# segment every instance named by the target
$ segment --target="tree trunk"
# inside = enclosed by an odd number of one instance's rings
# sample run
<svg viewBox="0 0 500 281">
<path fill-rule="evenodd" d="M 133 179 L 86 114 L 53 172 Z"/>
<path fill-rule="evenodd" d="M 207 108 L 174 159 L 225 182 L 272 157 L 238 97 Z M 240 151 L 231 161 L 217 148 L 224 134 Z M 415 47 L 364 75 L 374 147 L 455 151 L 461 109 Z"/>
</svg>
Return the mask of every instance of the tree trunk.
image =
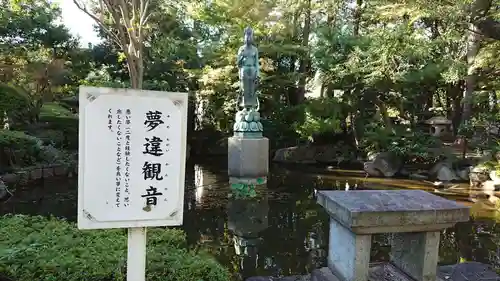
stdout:
<svg viewBox="0 0 500 281">
<path fill-rule="evenodd" d="M 127 58 L 127 64 L 129 72 L 129 75 L 131 83 L 131 88 L 136 89 L 142 89 L 143 85 L 144 70 L 143 51 L 142 44 L 140 40 L 143 40 L 140 38 L 131 38 L 135 35 L 129 33 L 130 38 L 130 42 L 124 47 L 128 50 L 124 50 Z"/>
<path fill-rule="evenodd" d="M 461 92 L 463 91 L 464 81 L 460 81 L 456 83 L 449 86 L 448 92 L 448 96 L 450 100 L 449 103 L 451 105 L 452 111 L 452 118 L 451 118 L 453 125 L 454 133 L 456 134 L 462 118 L 461 117 L 462 112 L 461 107 Z"/>
<path fill-rule="evenodd" d="M 474 65 L 476 57 L 479 51 L 481 36 L 478 32 L 479 31 L 474 24 L 470 24 L 469 26 L 467 46 L 467 52 L 466 56 L 468 69 L 467 71 L 467 75 L 465 79 L 465 89 L 463 94 L 462 109 L 462 116 L 461 123 L 463 123 L 469 120 L 472 114 L 472 108 L 473 96 L 476 84 L 476 69 Z"/>
<path fill-rule="evenodd" d="M 498 101 L 497 96 L 495 91 L 491 91 L 488 93 L 489 97 L 489 106 L 491 113 L 495 114 L 498 113 Z"/>
<path fill-rule="evenodd" d="M 299 71 L 299 79 L 296 99 L 295 101 L 297 105 L 303 102 L 305 98 L 306 86 L 308 68 L 310 62 L 309 55 L 309 40 L 311 25 L 311 4 L 312 0 L 307 0 L 307 4 L 305 13 L 304 26 L 302 35 L 302 39 L 303 55 L 300 62 Z"/>
<path fill-rule="evenodd" d="M 351 125 L 351 129 L 355 140 L 356 149 L 357 147 L 358 149 L 360 136 L 362 136 L 364 131 L 364 125 L 360 119 L 357 109 L 359 105 L 359 99 L 361 91 L 361 85 L 355 85 L 351 92 L 355 95 L 348 95 L 350 100 L 349 103 L 353 111 L 349 116 L 350 121 Z M 354 13 L 354 23 L 353 32 L 354 36 L 358 36 L 359 34 L 361 19 L 361 7 L 364 1 L 360 0 L 356 0 L 356 5 Z"/>
<path fill-rule="evenodd" d="M 385 128 L 387 131 L 391 131 L 392 129 L 392 123 L 389 117 L 388 111 L 386 106 L 383 100 L 382 101 L 378 95 L 376 98 L 377 107 L 378 107 L 384 123 L 385 127 Z"/>
<path fill-rule="evenodd" d="M 356 6 L 353 15 L 354 20 L 353 25 L 353 32 L 354 36 L 358 36 L 359 34 L 361 19 L 361 7 L 363 3 L 363 0 L 356 0 Z"/>
<path fill-rule="evenodd" d="M 465 80 L 465 87 L 462 104 L 462 113 L 461 124 L 469 120 L 472 114 L 472 106 L 473 94 L 475 89 L 477 77 L 476 76 L 476 69 L 474 66 L 475 59 L 479 51 L 481 40 L 481 34 L 484 30 L 484 26 L 481 27 L 485 20 L 486 20 L 492 4 L 492 0 L 476 0 L 471 4 L 470 17 L 471 20 L 469 26 L 467 42 L 467 52 L 466 57 L 468 68 Z"/>
</svg>

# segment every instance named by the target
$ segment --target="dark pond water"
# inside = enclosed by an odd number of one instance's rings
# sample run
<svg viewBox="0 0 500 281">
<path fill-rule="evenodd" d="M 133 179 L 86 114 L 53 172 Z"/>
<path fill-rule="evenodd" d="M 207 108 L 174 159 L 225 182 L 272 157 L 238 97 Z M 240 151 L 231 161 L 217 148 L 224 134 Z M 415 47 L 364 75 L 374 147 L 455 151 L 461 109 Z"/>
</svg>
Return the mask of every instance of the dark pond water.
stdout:
<svg viewBox="0 0 500 281">
<path fill-rule="evenodd" d="M 256 199 L 240 200 L 231 195 L 224 160 L 220 165 L 213 162 L 208 165 L 190 163 L 187 168 L 184 224 L 182 228 L 187 232 L 188 240 L 191 246 L 208 250 L 224 265 L 233 272 L 236 280 L 242 280 L 248 276 L 263 275 L 282 276 L 307 273 L 315 268 L 324 266 L 328 247 L 328 216 L 315 201 L 315 191 L 323 189 L 339 189 L 343 190 L 383 188 L 414 188 L 427 189 L 421 183 L 404 180 L 366 179 L 354 171 L 344 171 L 340 174 L 330 173 L 326 175 L 296 169 L 273 167 L 267 187 L 258 189 Z M 440 254 L 440 264 L 449 264 L 461 261 L 477 261 L 490 264 L 500 269 L 500 229 L 494 218 L 472 218 L 470 222 L 460 224 L 443 232 L 441 237 Z M 76 220 L 77 179 L 52 179 L 16 191 L 15 196 L 5 203 L 0 203 L 0 214 L 11 213 L 41 215 L 53 215 Z M 375 236 L 372 251 L 372 261 L 387 261 L 389 248 L 385 236 Z"/>
</svg>

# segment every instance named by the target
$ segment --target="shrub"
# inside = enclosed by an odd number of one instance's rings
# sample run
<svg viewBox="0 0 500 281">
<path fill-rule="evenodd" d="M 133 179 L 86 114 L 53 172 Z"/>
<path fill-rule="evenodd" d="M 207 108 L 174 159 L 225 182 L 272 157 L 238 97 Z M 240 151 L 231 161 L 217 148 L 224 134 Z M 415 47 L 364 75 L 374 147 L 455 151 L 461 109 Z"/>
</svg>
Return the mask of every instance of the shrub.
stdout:
<svg viewBox="0 0 500 281">
<path fill-rule="evenodd" d="M 55 144 L 57 148 L 74 149 L 78 149 L 78 130 L 79 122 L 77 116 L 57 116 L 45 115 L 40 117 L 40 121 L 44 126 L 44 130 L 48 130 L 57 131 L 62 133 L 62 144 Z"/>
<path fill-rule="evenodd" d="M 39 139 L 46 145 L 51 145 L 57 148 L 64 148 L 65 146 L 65 137 L 64 132 L 57 130 L 51 129 L 37 128 L 31 129 L 30 127 L 30 130 L 27 130 L 29 134 Z"/>
<path fill-rule="evenodd" d="M 295 125 L 297 117 L 303 115 L 303 106 L 288 106 L 284 104 L 278 104 L 274 106 L 274 110 L 265 118 L 261 121 L 264 128 L 264 134 L 270 141 L 271 148 L 280 148 L 297 145 L 301 140 L 301 136 L 296 132 Z"/>
<path fill-rule="evenodd" d="M 1 167 L 5 169 L 5 167 L 19 167 L 32 165 L 40 161 L 41 142 L 38 138 L 31 136 L 19 131 L 0 130 L 0 151 Z"/>
<path fill-rule="evenodd" d="M 10 119 L 9 124 L 14 127 L 19 123 L 28 123 L 33 120 L 37 112 L 32 99 L 29 92 L 24 88 L 11 85 L 3 83 L 0 83 L 0 115 L 2 119 L 0 123 L 3 125 L 4 112 L 6 113 L 8 118 Z"/>
<path fill-rule="evenodd" d="M 297 125 L 296 128 L 297 132 L 304 138 L 312 139 L 313 134 L 330 133 L 340 132 L 341 128 L 342 112 L 342 103 L 335 98 L 319 98 L 309 100 L 304 104 L 305 114 L 305 118 L 303 123 Z"/>
<path fill-rule="evenodd" d="M 57 103 L 47 103 L 43 105 L 39 118 L 39 122 L 16 127 L 17 130 L 25 131 L 29 134 L 42 140 L 45 145 L 51 145 L 59 149 L 75 150 L 78 149 L 78 129 L 79 123 L 77 115 L 72 113 L 67 109 L 61 106 Z"/>
<path fill-rule="evenodd" d="M 33 217 L 21 215 L 8 215 L 0 218 L 0 266 L 0 276 L 4 275 L 16 281 L 50 281 L 54 280 L 65 281 L 106 281 L 125 280 L 125 275 L 127 235 L 124 229 L 79 231 L 74 224 L 58 219 L 37 216 Z M 147 280 L 152 281 L 160 280 L 165 281 L 226 281 L 230 279 L 229 273 L 211 257 L 205 253 L 195 253 L 185 249 L 186 242 L 184 233 L 180 230 L 156 228 L 151 228 L 148 232 L 148 243 Z"/>
<path fill-rule="evenodd" d="M 72 96 L 64 98 L 63 98 L 59 100 L 59 105 L 63 107 L 70 112 L 73 112 L 78 110 L 79 100 L 78 96 Z"/>
<path fill-rule="evenodd" d="M 44 145 L 44 140 L 20 131 L 0 130 L 0 172 L 9 172 L 17 168 L 19 168 L 41 164 L 70 163 L 74 157 L 73 155 L 62 150 L 56 149 L 52 144 Z"/>
<path fill-rule="evenodd" d="M 401 157 L 407 163 L 433 164 L 442 159 L 454 159 L 453 155 L 449 154 L 447 150 L 442 149 L 442 143 L 438 138 L 431 136 L 427 133 L 416 130 L 404 125 L 393 125 L 392 131 L 375 124 L 368 125 L 361 142 L 363 149 L 368 152 L 377 152 L 384 151 L 391 152 Z M 432 148 L 440 148 L 438 149 L 430 149 Z"/>
</svg>

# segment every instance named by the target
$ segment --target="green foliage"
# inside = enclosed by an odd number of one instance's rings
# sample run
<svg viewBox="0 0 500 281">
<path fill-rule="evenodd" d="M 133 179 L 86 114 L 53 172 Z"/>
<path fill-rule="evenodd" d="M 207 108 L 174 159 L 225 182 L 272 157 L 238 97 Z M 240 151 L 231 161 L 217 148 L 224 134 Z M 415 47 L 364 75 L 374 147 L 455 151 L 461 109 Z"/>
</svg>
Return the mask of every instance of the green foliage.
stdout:
<svg viewBox="0 0 500 281">
<path fill-rule="evenodd" d="M 48 103 L 44 103 L 41 109 L 40 114 L 40 118 L 42 119 L 47 116 L 52 117 L 75 117 L 75 114 L 74 114 L 66 108 L 55 102 L 50 102 Z"/>
<path fill-rule="evenodd" d="M 92 281 L 125 281 L 127 234 L 123 229 L 81 231 L 77 229 L 75 225 L 59 219 L 16 215 L 8 215 L 0 218 L 0 238 L 0 276 L 4 275 L 18 281 L 50 281 L 54 280 L 75 281 L 87 280 Z M 180 230 L 156 228 L 150 228 L 148 232 L 148 241 L 147 280 L 154 281 L 230 281 L 229 273 L 216 262 L 213 258 L 202 252 L 196 253 L 186 250 L 185 234 Z"/>
<path fill-rule="evenodd" d="M 24 147 L 37 146 L 39 143 L 38 139 L 34 137 L 27 135 L 23 132 L 17 131 L 4 130 L 0 130 L 1 137 L 0 140 L 0 145 L 5 148 L 8 147 L 14 149 L 20 149 Z"/>
<path fill-rule="evenodd" d="M 472 122 L 464 122 L 464 123 L 460 125 L 457 131 L 458 135 L 468 138 L 471 138 L 474 134 L 475 126 L 470 123 Z"/>
<path fill-rule="evenodd" d="M 492 146 L 491 144 L 492 159 L 490 162 L 492 167 L 491 168 L 491 169 L 496 171 L 498 177 L 499 175 L 500 177 L 500 139 L 496 139 L 494 144 Z"/>
<path fill-rule="evenodd" d="M 115 87 L 120 88 L 129 86 L 128 84 L 112 77 L 109 72 L 108 67 L 102 66 L 101 68 L 91 71 L 88 74 L 85 78 L 78 82 L 82 85 L 86 86 L 105 87 Z"/>
<path fill-rule="evenodd" d="M 60 116 L 47 115 L 41 116 L 40 121 L 44 126 L 34 134 L 46 140 L 52 137 L 49 135 L 53 134 L 53 143 L 56 147 L 61 148 L 67 149 L 74 150 L 78 149 L 78 135 L 79 121 L 76 116 Z M 45 132 L 40 132 L 43 130 Z"/>
<path fill-rule="evenodd" d="M 441 144 L 440 140 L 426 133 L 414 130 L 406 126 L 396 126 L 391 130 L 373 124 L 367 128 L 362 141 L 363 150 L 376 152 L 383 151 L 391 152 L 402 157 L 407 163 L 434 163 L 444 157 L 451 157 L 451 155 L 440 154 L 441 152 L 436 153 L 436 148 L 440 148 Z"/>
<path fill-rule="evenodd" d="M 70 63 L 67 64 L 71 52 L 76 49 L 77 43 L 64 25 L 60 23 L 60 11 L 57 5 L 49 1 L 35 0 L 0 0 L 2 8 L 0 12 L 0 83 L 5 82 L 12 86 L 14 91 L 20 92 L 29 97 L 29 105 L 17 114 L 24 113 L 24 122 L 34 122 L 38 117 L 39 111 L 44 101 L 50 100 L 59 94 L 66 92 L 68 88 L 66 84 L 69 80 Z M 26 116 L 27 111 L 30 115 Z"/>
<path fill-rule="evenodd" d="M 0 130 L 0 152 L 1 166 L 13 168 L 16 167 L 21 167 L 33 165 L 42 161 L 41 154 L 41 141 L 35 137 L 31 136 L 19 131 Z"/>
<path fill-rule="evenodd" d="M 281 104 L 274 107 L 276 108 L 267 118 L 262 120 L 263 128 L 264 126 L 264 135 L 270 140 L 272 148 L 279 148 L 296 145 L 303 140 L 300 135 L 296 132 L 295 127 L 296 119 L 303 111 L 303 106 L 288 106 L 284 104 Z"/>
<path fill-rule="evenodd" d="M 42 106 L 38 122 L 22 126 L 18 126 L 18 129 L 24 131 L 29 135 L 37 138 L 45 145 L 49 145 L 59 149 L 77 150 L 78 146 L 78 117 L 67 109 L 63 107 L 58 103 L 47 103 Z"/>
<path fill-rule="evenodd" d="M 340 132 L 341 116 L 341 104 L 336 98 L 321 98 L 319 99 L 313 99 L 308 101 L 304 104 L 305 118 L 304 122 L 301 122 L 296 125 L 296 131 L 303 138 L 311 140 L 314 133 L 336 132 Z"/>
<path fill-rule="evenodd" d="M 71 36 L 66 28 L 62 25 L 56 23 L 60 16 L 61 11 L 57 6 L 52 3 L 46 1 L 32 0 L 1 0 L 0 3 L 3 7 L 0 14 L 0 36 L 2 43 L 20 44 L 24 47 L 29 46 L 46 47 L 61 46 L 70 41 Z"/>
<path fill-rule="evenodd" d="M 57 145 L 61 140 L 57 132 L 43 130 L 42 132 L 46 133 L 46 140 L 20 131 L 0 130 L 0 172 L 5 172 L 20 168 L 37 165 L 44 164 L 65 163 L 63 164 L 72 163 L 74 156 L 55 148 L 54 146 L 60 148 L 62 147 Z"/>
<path fill-rule="evenodd" d="M 223 134 L 231 134 L 238 97 L 238 76 L 235 60 L 237 49 L 242 43 L 243 27 L 250 26 L 255 30 L 255 43 L 259 49 L 261 72 L 259 87 L 264 132 L 274 148 L 298 144 L 318 133 L 336 132 L 345 121 L 363 142 L 363 131 L 371 132 L 370 124 L 379 122 L 391 132 L 389 117 L 398 117 L 412 125 L 427 118 L 432 109 L 453 121 L 456 129 L 461 121 L 462 100 L 465 85 L 474 80 L 473 118 L 469 133 L 481 131 L 486 119 L 482 115 L 490 110 L 486 93 L 491 93 L 498 88 L 499 42 L 481 37 L 479 52 L 475 59 L 465 60 L 470 10 L 464 8 L 472 1 L 454 1 L 438 4 L 430 0 L 408 1 L 380 0 L 360 1 L 354 6 L 344 1 L 258 1 L 225 0 L 176 2 L 155 0 L 143 40 L 144 76 L 143 89 L 189 92 L 203 115 L 196 116 L 199 127 L 215 129 Z M 0 98 L 0 111 L 10 111 L 26 123 L 37 121 L 41 104 L 58 100 L 61 96 L 75 96 L 79 85 L 111 87 L 130 87 L 129 74 L 122 49 L 100 30 L 103 42 L 88 48 L 79 48 L 64 26 L 59 24 L 60 10 L 56 5 L 40 0 L 0 0 L 3 8 L 0 15 L 0 81 L 23 87 L 30 98 L 30 106 L 22 107 L 19 100 L 12 102 L 9 96 Z M 41 121 L 50 123 L 48 131 L 37 135 L 59 147 L 77 147 L 77 125 L 66 128 L 54 124 L 65 123 L 52 120 L 54 115 L 71 119 L 71 114 L 54 111 L 53 105 L 41 107 Z M 403 130 L 392 133 L 414 142 L 417 148 L 427 144 L 419 136 L 411 136 Z M 304 99 L 304 92 L 320 93 L 321 99 Z M 498 11 L 491 6 L 485 15 L 498 19 Z M 486 148 L 494 141 L 489 137 L 476 145 Z M 385 143 L 378 144 L 375 137 L 369 141 L 371 146 L 390 147 Z M 409 145 L 404 151 L 423 152 Z M 491 114 L 491 120 L 499 120 L 497 105 L 496 114 Z M 378 138 L 385 142 L 383 132 L 378 132 Z M 30 114 L 16 109 L 30 109 Z M 117 27 L 109 26 L 114 32 Z M 500 98 L 497 90 L 496 101 Z"/>
<path fill-rule="evenodd" d="M 467 138 L 471 145 L 478 150 L 494 150 L 500 140 L 498 136 L 489 132 L 495 129 L 494 128 L 499 126 L 500 114 L 499 112 L 493 112 L 486 110 L 484 112 L 480 113 L 473 117 L 469 120 L 461 124 L 458 129 L 458 134 Z"/>
<path fill-rule="evenodd" d="M 228 66 L 227 67 L 215 69 L 208 67 L 204 68 L 199 81 L 202 89 L 197 95 L 200 103 L 204 110 L 204 117 L 201 125 L 205 127 L 212 127 L 226 133 L 232 132 L 232 126 L 234 117 L 237 110 L 237 88 L 235 87 L 237 77 L 234 67 Z"/>
<path fill-rule="evenodd" d="M 36 117 L 37 113 L 31 98 L 28 92 L 23 88 L 3 83 L 0 82 L 0 115 L 5 117 L 4 113 L 8 119 L 8 123 L 14 123 L 9 125 L 16 125 L 22 123 L 31 122 L 35 116 Z"/>
<path fill-rule="evenodd" d="M 57 148 L 65 148 L 68 146 L 65 142 L 65 136 L 64 132 L 59 130 L 49 129 L 41 127 L 42 128 L 35 128 L 29 131 L 28 130 L 28 134 L 35 137 L 39 139 L 43 142 L 44 145 L 51 145 Z"/>
</svg>

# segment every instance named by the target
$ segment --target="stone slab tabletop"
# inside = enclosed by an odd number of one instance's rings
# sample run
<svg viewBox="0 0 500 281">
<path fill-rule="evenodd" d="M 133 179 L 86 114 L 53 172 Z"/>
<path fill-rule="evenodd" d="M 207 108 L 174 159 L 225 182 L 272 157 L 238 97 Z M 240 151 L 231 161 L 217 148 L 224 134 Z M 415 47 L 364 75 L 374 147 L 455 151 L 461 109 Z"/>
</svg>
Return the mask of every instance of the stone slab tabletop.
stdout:
<svg viewBox="0 0 500 281">
<path fill-rule="evenodd" d="M 425 231 L 417 229 L 419 226 L 434 225 L 436 229 L 440 229 L 448 227 L 458 222 L 469 221 L 470 213 L 469 207 L 459 203 L 432 194 L 421 190 L 357 190 L 353 191 L 318 191 L 317 202 L 324 207 L 331 217 L 344 226 L 351 229 L 358 227 L 402 227 L 404 226 L 413 227 L 414 231 Z M 411 230 L 406 230 L 402 229 L 401 232 L 411 232 Z"/>
</svg>

